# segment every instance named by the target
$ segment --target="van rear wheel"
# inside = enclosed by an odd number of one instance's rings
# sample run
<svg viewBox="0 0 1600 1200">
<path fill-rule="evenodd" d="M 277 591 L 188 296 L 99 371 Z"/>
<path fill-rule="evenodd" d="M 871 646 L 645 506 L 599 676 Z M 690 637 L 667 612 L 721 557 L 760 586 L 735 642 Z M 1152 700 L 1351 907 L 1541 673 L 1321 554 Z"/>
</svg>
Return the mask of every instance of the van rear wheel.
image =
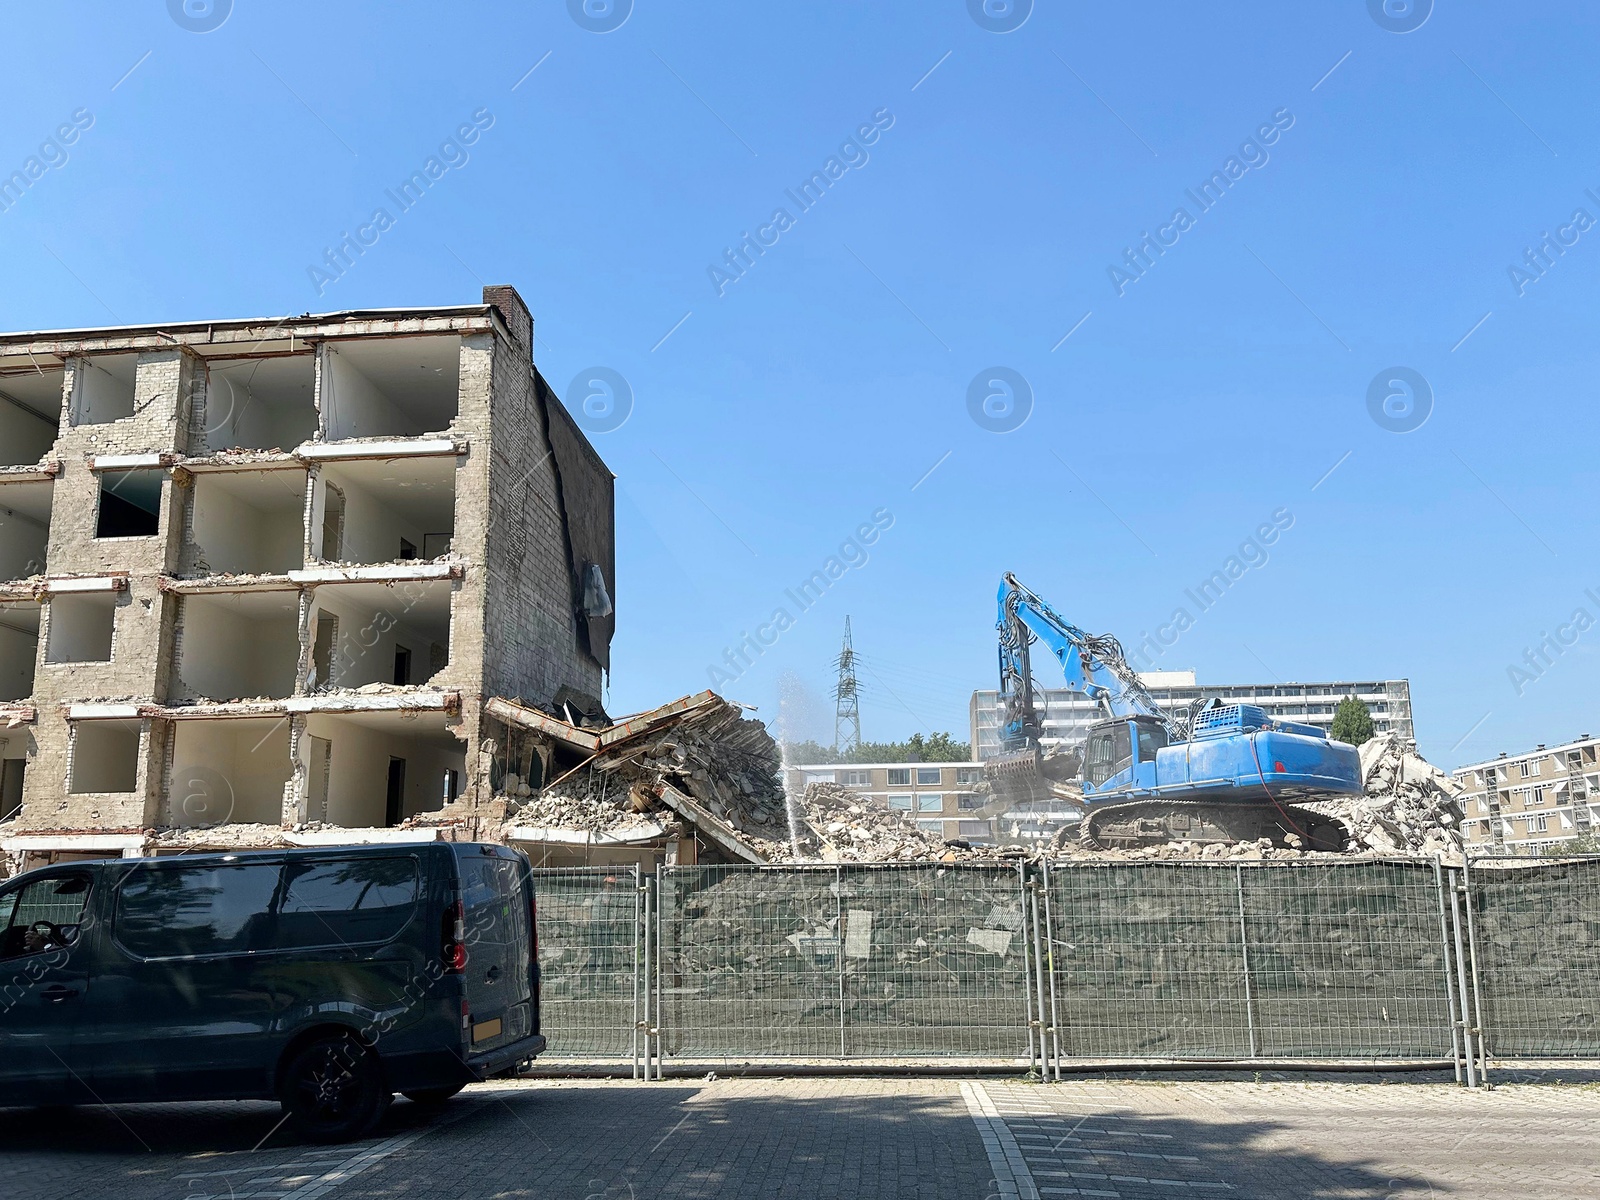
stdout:
<svg viewBox="0 0 1600 1200">
<path fill-rule="evenodd" d="M 461 1091 L 464 1085 L 459 1084 L 452 1086 L 440 1087 L 408 1091 L 403 1093 L 407 1099 L 418 1105 L 432 1107 L 441 1106 Z"/>
<path fill-rule="evenodd" d="M 325 1143 L 349 1141 L 367 1132 L 382 1115 L 391 1096 L 383 1087 L 381 1067 L 374 1053 L 351 1034 L 322 1037 L 298 1049 L 283 1068 L 279 1099 L 291 1125 L 307 1140 Z"/>
</svg>

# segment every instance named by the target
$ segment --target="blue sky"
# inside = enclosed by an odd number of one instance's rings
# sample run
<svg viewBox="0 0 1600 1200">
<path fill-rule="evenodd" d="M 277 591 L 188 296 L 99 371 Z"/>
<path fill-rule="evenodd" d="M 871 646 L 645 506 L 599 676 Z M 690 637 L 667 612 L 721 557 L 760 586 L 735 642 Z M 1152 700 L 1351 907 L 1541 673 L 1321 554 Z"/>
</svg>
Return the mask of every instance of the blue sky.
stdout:
<svg viewBox="0 0 1600 1200">
<path fill-rule="evenodd" d="M 627 421 L 593 438 L 618 478 L 618 637 L 608 703 L 620 713 L 705 687 L 728 651 L 787 611 L 787 626 L 723 691 L 773 717 L 787 694 L 796 734 L 831 736 L 830 667 L 848 613 L 862 660 L 862 729 L 876 740 L 965 725 L 970 689 L 994 685 L 994 587 L 1011 569 L 1080 625 L 1137 643 L 1187 610 L 1189 624 L 1152 663 L 1196 669 L 1202 682 L 1409 676 L 1422 751 L 1447 765 L 1600 727 L 1594 685 L 1600 608 L 1595 542 L 1596 310 L 1600 230 L 1595 71 L 1600 12 L 1580 2 L 1520 6 L 1438 0 L 1419 28 L 1396 33 L 1360 0 L 1313 5 L 1063 4 L 1040 0 L 1018 29 L 991 31 L 959 0 L 840 0 L 802 5 L 636 0 L 619 28 L 595 33 L 558 0 L 532 5 L 235 3 L 211 32 L 187 30 L 160 0 L 122 3 L 8 4 L 0 168 L 9 175 L 79 109 L 94 123 L 0 220 L 0 327 L 23 329 L 476 301 L 483 282 L 515 284 L 535 311 L 540 368 L 562 393 L 600 366 L 620 374 L 632 399 Z M 337 280 L 314 282 L 310 268 L 480 109 L 494 119 L 455 167 Z M 806 609 L 786 594 L 833 557 L 850 566 Z M 1245 568 L 1208 608 L 1186 594 L 1232 558 Z M 837 179 L 809 209 L 786 195 L 833 160 Z M 724 254 L 748 234 L 773 242 L 733 279 Z M 1172 242 L 1138 269 L 1124 257 L 1148 235 Z M 1547 234 L 1564 244 L 1533 272 L 1523 254 Z M 1269 547 L 1247 543 L 1276 513 L 1293 519 Z M 973 384 L 1000 397 L 981 421 L 968 410 Z M 1530 670 L 1523 655 L 1549 633 L 1558 652 Z M 1208 209 L 1188 193 L 1232 171 Z M 874 543 L 846 545 L 878 513 Z"/>
</svg>

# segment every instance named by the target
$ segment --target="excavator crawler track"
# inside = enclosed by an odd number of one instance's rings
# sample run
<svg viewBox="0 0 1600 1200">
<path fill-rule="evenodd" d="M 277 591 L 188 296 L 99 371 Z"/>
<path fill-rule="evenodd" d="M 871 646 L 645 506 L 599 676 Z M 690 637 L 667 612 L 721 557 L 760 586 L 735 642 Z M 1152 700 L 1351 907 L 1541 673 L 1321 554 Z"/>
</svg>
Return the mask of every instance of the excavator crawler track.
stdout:
<svg viewBox="0 0 1600 1200">
<path fill-rule="evenodd" d="M 1268 838 L 1275 847 L 1341 852 L 1350 837 L 1345 825 L 1336 818 L 1301 808 L 1269 801 L 1225 802 L 1143 800 L 1109 804 L 1089 810 L 1080 825 L 1080 841 L 1092 849 L 1131 849 L 1178 842 L 1201 844 L 1240 844 Z"/>
</svg>

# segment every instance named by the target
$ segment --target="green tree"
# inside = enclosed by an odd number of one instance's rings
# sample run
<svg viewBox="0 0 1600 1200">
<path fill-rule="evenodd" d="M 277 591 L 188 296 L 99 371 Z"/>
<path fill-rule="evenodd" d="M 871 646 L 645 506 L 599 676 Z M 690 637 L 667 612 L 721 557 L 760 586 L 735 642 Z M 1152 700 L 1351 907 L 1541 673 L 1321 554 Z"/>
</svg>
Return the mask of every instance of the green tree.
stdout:
<svg viewBox="0 0 1600 1200">
<path fill-rule="evenodd" d="M 1589 834 L 1581 834 L 1553 845 L 1547 853 L 1553 856 L 1600 855 L 1600 838 L 1590 832 Z"/>
<path fill-rule="evenodd" d="M 1351 696 L 1341 700 L 1335 712 L 1330 733 L 1331 738 L 1355 746 L 1361 746 L 1374 735 L 1374 725 L 1369 711 L 1359 699 Z"/>
<path fill-rule="evenodd" d="M 813 740 L 784 743 L 785 758 L 791 765 L 833 763 L 841 761 L 838 751 L 831 747 L 825 747 Z"/>
<path fill-rule="evenodd" d="M 844 753 L 833 747 L 825 747 L 812 740 L 786 743 L 787 759 L 791 764 L 826 764 L 922 762 L 962 762 L 971 760 L 971 743 L 954 741 L 948 732 L 936 732 L 925 737 L 918 732 L 903 742 L 864 742 L 854 751 Z"/>
</svg>

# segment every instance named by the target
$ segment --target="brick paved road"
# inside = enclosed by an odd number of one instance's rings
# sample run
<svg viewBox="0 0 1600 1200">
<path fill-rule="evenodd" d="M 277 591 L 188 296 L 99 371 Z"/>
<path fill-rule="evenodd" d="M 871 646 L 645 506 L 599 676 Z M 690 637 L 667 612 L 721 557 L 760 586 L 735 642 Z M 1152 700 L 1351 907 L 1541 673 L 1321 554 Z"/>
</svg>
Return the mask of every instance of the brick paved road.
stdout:
<svg viewBox="0 0 1600 1200">
<path fill-rule="evenodd" d="M 1560 1200 L 1599 1197 L 1600 1086 L 1513 1084 L 1471 1095 L 1443 1082 L 1363 1081 L 1122 1081 L 1085 1079 L 1047 1086 L 996 1080 L 760 1079 L 657 1083 L 532 1081 L 472 1088 L 433 1119 L 401 1100 L 372 1137 L 352 1147 L 304 1147 L 274 1131 L 279 1113 L 270 1105 L 177 1105 L 56 1112 L 0 1111 L 0 1196 L 22 1200 L 201 1200 L 208 1197 L 353 1200 L 397 1196 L 635 1200 L 683 1197 L 1040 1197 L 1091 1195 L 1120 1197 L 1469 1198 Z"/>
</svg>

